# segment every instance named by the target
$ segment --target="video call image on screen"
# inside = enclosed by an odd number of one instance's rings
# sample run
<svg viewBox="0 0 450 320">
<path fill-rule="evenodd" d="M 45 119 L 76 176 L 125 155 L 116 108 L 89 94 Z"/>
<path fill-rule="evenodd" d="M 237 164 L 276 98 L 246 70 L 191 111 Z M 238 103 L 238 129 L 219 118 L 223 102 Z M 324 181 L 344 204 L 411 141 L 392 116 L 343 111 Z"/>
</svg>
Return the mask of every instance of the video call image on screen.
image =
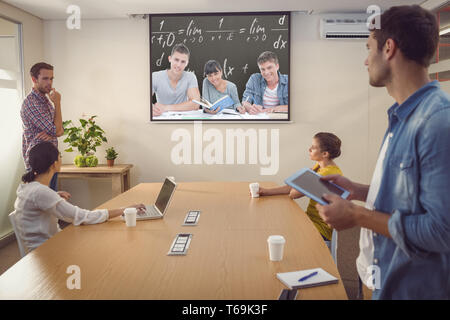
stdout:
<svg viewBox="0 0 450 320">
<path fill-rule="evenodd" d="M 268 12 L 266 13 L 234 13 L 149 15 L 150 41 L 150 67 L 151 121 L 180 120 L 242 120 L 289 120 L 289 109 L 290 37 L 290 12 Z M 154 107 L 155 103 L 170 104 L 176 104 L 183 100 L 190 102 L 190 98 L 180 98 L 180 91 L 173 94 L 178 96 L 178 101 L 171 101 L 170 88 L 162 82 L 168 82 L 167 76 L 160 71 L 170 70 L 171 66 L 169 60 L 173 47 L 178 44 L 184 44 L 190 52 L 188 63 L 184 71 L 194 73 L 198 87 L 200 98 L 204 97 L 203 83 L 208 80 L 204 75 L 204 68 L 206 63 L 211 60 L 217 61 L 221 68 L 223 79 L 236 85 L 237 91 L 237 103 L 243 103 L 243 95 L 250 77 L 254 74 L 261 75 L 258 80 L 263 80 L 257 61 L 261 53 L 269 51 L 274 53 L 278 59 L 279 70 L 274 74 L 279 74 L 278 85 L 274 90 L 278 96 L 279 105 L 287 105 L 287 110 L 280 110 L 269 112 L 260 112 L 256 114 L 244 113 L 239 113 L 236 104 L 226 106 L 215 114 L 206 113 L 201 105 L 198 110 L 178 111 L 171 110 L 155 115 Z M 261 95 L 261 102 L 264 95 L 264 91 L 253 93 L 252 99 L 247 97 L 247 102 L 256 104 L 256 96 Z M 221 97 L 211 94 L 209 103 L 213 104 Z M 188 88 L 192 86 L 193 79 L 190 75 Z M 213 85 L 210 81 L 206 86 L 210 91 Z M 229 92 L 222 90 L 223 95 Z M 257 86 L 256 80 L 252 85 Z M 181 85 L 178 81 L 177 88 Z"/>
<path fill-rule="evenodd" d="M 311 172 L 305 171 L 305 173 L 293 180 L 293 183 L 303 188 L 319 198 L 322 198 L 323 194 L 331 192 L 340 196 L 345 192 L 342 189 L 338 188 L 332 184 L 327 181 L 320 180 L 318 176 Z"/>
</svg>

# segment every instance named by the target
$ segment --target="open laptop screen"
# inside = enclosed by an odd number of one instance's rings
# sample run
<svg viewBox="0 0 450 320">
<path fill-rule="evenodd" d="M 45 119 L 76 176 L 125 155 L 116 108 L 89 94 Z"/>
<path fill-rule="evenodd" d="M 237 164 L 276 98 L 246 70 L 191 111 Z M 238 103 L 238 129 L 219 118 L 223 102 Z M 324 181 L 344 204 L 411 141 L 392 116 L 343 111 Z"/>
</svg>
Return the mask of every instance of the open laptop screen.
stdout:
<svg viewBox="0 0 450 320">
<path fill-rule="evenodd" d="M 160 192 L 156 201 L 155 205 L 162 214 L 164 213 L 173 192 L 175 188 L 175 183 L 174 183 L 170 180 L 166 178 Z"/>
</svg>

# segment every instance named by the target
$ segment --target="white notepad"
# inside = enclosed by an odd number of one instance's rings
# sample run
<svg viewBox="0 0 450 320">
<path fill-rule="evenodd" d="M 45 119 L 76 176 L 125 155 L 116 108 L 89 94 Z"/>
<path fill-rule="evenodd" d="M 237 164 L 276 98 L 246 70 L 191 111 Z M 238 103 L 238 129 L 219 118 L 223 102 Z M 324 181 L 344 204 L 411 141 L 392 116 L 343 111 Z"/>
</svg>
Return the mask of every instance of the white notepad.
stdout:
<svg viewBox="0 0 450 320">
<path fill-rule="evenodd" d="M 327 272 L 321 268 L 312 269 L 292 272 L 277 273 L 277 278 L 284 284 L 291 289 L 297 289 L 332 284 L 337 283 L 338 279 Z M 303 281 L 298 280 L 316 271 L 319 273 Z"/>
</svg>

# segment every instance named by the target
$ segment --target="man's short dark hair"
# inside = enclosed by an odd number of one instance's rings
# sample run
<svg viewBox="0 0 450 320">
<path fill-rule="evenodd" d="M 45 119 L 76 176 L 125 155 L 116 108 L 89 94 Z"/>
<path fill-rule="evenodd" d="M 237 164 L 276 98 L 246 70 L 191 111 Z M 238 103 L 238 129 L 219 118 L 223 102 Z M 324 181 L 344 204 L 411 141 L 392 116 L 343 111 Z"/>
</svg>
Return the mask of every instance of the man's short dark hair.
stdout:
<svg viewBox="0 0 450 320">
<path fill-rule="evenodd" d="M 176 52 L 183 54 L 184 54 L 188 55 L 188 59 L 190 55 L 190 52 L 186 45 L 182 44 L 184 43 L 180 43 L 173 46 L 175 47 L 172 48 L 171 55 L 172 55 Z"/>
<path fill-rule="evenodd" d="M 33 65 L 30 70 L 30 75 L 35 78 L 38 79 L 39 74 L 41 69 L 52 70 L 55 68 L 51 65 L 43 62 L 40 62 Z"/>
<path fill-rule="evenodd" d="M 269 51 L 264 51 L 266 52 L 261 53 L 257 59 L 257 64 L 259 65 L 268 61 L 271 61 L 278 65 L 278 62 L 279 64 L 277 55 L 273 52 Z"/>
<path fill-rule="evenodd" d="M 381 51 L 387 39 L 391 38 L 406 58 L 413 61 L 427 68 L 436 51 L 439 39 L 439 28 L 436 17 L 430 12 L 417 5 L 409 6 L 396 6 L 392 7 L 383 13 L 380 18 L 380 29 L 373 29 L 374 37 L 377 41 L 379 51 Z"/>
</svg>

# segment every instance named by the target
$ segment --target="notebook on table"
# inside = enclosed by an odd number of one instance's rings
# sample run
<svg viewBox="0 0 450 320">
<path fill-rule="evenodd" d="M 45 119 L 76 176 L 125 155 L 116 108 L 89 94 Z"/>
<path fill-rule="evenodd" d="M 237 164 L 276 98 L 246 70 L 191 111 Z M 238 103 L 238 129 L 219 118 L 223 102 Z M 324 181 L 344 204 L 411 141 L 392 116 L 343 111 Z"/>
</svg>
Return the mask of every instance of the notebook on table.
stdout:
<svg viewBox="0 0 450 320">
<path fill-rule="evenodd" d="M 331 284 L 337 283 L 338 279 L 327 272 L 321 268 L 316 268 L 314 269 L 304 270 L 291 272 L 279 273 L 276 274 L 277 278 L 285 285 L 291 289 L 296 289 L 312 287 Z M 298 281 L 302 279 L 305 280 Z M 313 274 L 313 276 L 309 276 Z M 317 272 L 317 274 L 314 273 Z"/>
</svg>

